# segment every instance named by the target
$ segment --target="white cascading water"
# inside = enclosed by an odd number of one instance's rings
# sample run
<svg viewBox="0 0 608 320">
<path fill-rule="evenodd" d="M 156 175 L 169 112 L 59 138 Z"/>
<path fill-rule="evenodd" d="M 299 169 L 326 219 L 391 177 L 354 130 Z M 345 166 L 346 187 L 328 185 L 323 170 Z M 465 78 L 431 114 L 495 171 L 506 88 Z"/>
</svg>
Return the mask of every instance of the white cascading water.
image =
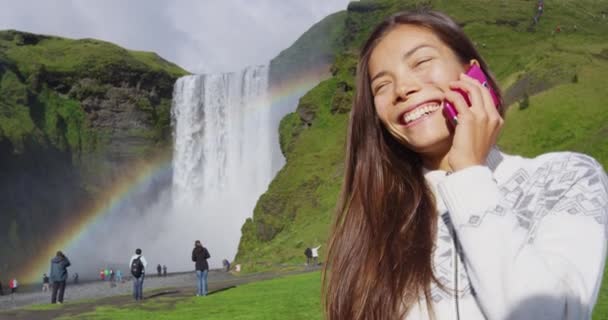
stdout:
<svg viewBox="0 0 608 320">
<path fill-rule="evenodd" d="M 241 233 L 240 229 L 247 218 L 252 216 L 255 205 L 260 196 L 267 188 L 278 168 L 272 168 L 273 149 L 272 132 L 278 126 L 272 123 L 270 103 L 268 96 L 268 66 L 255 66 L 236 73 L 184 76 L 176 82 L 173 96 L 172 117 L 174 132 L 173 172 L 172 193 L 174 221 L 181 223 L 184 234 L 191 237 L 191 242 L 199 238 L 212 254 L 211 264 L 217 266 L 222 259 L 232 260 L 236 253 Z"/>
</svg>

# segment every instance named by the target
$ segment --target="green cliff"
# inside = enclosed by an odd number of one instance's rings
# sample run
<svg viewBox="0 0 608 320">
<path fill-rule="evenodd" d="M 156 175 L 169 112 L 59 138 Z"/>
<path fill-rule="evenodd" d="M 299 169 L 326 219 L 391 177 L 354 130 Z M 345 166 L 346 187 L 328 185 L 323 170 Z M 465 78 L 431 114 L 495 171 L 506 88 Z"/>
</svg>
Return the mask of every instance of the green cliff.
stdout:
<svg viewBox="0 0 608 320">
<path fill-rule="evenodd" d="M 0 204 L 1 221 L 0 226 L 0 273 L 7 277 L 45 245 L 51 234 L 60 233 L 66 221 L 76 219 L 81 206 L 91 201 L 135 161 L 169 152 L 171 143 L 170 111 L 173 86 L 176 79 L 188 72 L 152 53 L 131 51 L 110 43 L 91 39 L 74 40 L 9 30 L 0 32 L 0 192 L 3 200 Z"/>
<path fill-rule="evenodd" d="M 497 1 L 450 0 L 418 1 L 381 0 L 352 2 L 348 7 L 340 34 L 336 37 L 339 50 L 332 64 L 332 76 L 307 93 L 300 101 L 297 110 L 281 121 L 280 140 L 287 162 L 257 203 L 253 217 L 244 224 L 236 262 L 241 264 L 245 272 L 257 271 L 304 264 L 304 248 L 326 243 L 343 176 L 343 161 L 348 114 L 353 96 L 357 54 L 360 47 L 374 26 L 387 16 L 403 9 L 429 7 L 446 12 L 459 21 L 487 61 L 502 86 L 508 107 L 506 122 L 499 144 L 504 151 L 532 156 L 551 150 L 571 150 L 585 152 L 597 158 L 604 166 L 608 167 L 608 114 L 605 110 L 608 92 L 605 88 L 608 71 L 608 6 L 605 2 L 591 0 L 546 2 L 545 12 L 538 25 L 532 25 L 536 2 L 523 0 Z M 322 247 L 320 253 L 324 255 L 326 247 Z"/>
</svg>

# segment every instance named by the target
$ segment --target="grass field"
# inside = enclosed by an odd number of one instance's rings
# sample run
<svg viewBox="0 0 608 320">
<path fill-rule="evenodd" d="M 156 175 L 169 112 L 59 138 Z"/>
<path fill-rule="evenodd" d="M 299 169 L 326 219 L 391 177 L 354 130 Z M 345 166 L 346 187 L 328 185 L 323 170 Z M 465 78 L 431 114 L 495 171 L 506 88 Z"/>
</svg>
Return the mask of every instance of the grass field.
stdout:
<svg viewBox="0 0 608 320">
<path fill-rule="evenodd" d="M 103 305 L 96 308 L 94 312 L 76 313 L 68 312 L 58 319 L 66 320 L 71 319 L 118 319 L 133 320 L 148 319 L 171 320 L 208 319 L 236 319 L 240 320 L 275 319 L 323 319 L 320 294 L 321 286 L 321 276 L 320 271 L 246 284 L 233 289 L 212 294 L 206 297 L 197 297 L 183 298 L 165 297 L 149 299 L 142 303 L 131 303 L 118 306 Z M 608 319 L 608 290 L 603 290 L 600 294 L 592 320 L 599 320 Z M 45 304 L 27 307 L 26 310 L 47 311 L 59 311 L 65 306 Z M 70 305 L 95 302 L 92 300 L 70 302 Z"/>
<path fill-rule="evenodd" d="M 216 293 L 205 297 L 177 298 L 158 298 L 146 300 L 142 303 L 131 303 L 120 307 L 100 306 L 93 312 L 66 315 L 58 319 L 119 319 L 132 320 L 147 319 L 170 320 L 207 319 L 240 319 L 244 320 L 265 319 L 322 319 L 320 299 L 320 289 L 321 275 L 319 271 L 305 274 L 285 277 L 243 285 L 233 289 Z M 35 310 L 56 309 L 61 307 L 54 306 L 50 307 L 42 305 L 31 307 Z"/>
</svg>

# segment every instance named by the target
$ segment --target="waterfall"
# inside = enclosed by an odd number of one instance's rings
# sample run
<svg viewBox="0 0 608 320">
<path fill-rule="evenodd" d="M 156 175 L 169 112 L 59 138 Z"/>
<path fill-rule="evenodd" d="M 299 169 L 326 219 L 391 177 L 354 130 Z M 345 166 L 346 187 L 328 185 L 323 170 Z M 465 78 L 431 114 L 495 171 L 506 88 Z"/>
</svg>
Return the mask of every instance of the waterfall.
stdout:
<svg viewBox="0 0 608 320">
<path fill-rule="evenodd" d="M 172 197 L 173 206 L 172 217 L 183 222 L 185 234 L 201 240 L 211 253 L 213 261 L 217 263 L 225 258 L 231 260 L 236 253 L 241 233 L 240 229 L 246 218 L 251 217 L 257 200 L 267 188 L 278 168 L 273 168 L 273 155 L 278 147 L 278 141 L 271 141 L 277 125 L 273 123 L 268 95 L 268 66 L 256 66 L 234 73 L 184 76 L 175 83 L 171 115 L 174 132 Z"/>
</svg>

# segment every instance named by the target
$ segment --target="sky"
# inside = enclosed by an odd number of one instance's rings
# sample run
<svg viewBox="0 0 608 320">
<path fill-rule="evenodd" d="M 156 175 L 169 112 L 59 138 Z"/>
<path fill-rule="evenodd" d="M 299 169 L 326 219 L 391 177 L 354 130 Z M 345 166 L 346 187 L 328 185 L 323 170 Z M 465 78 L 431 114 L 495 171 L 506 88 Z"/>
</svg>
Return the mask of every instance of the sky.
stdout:
<svg viewBox="0 0 608 320">
<path fill-rule="evenodd" d="M 267 63 L 290 45 L 315 23 L 332 13 L 346 9 L 349 0 L 152 0 L 114 0 L 94 1 L 62 0 L 46 1 L 24 0 L 0 0 L 0 30 L 9 29 L 73 38 L 94 38 L 112 42 L 129 49 L 151 51 L 193 73 L 213 73 L 238 71 L 247 66 Z"/>
</svg>

